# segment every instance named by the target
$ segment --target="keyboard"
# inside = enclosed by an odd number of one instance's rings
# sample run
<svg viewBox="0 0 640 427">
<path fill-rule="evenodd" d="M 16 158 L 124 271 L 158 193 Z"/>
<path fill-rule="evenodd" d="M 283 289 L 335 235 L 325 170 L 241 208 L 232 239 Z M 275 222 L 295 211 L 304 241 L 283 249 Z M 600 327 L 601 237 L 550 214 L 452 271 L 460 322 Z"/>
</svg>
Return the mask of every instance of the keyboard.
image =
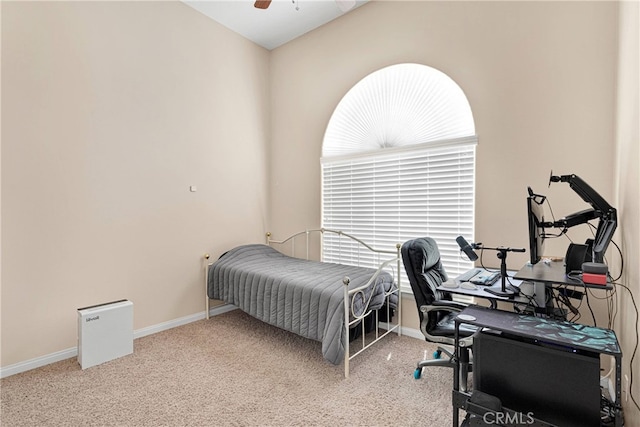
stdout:
<svg viewBox="0 0 640 427">
<path fill-rule="evenodd" d="M 472 278 L 470 281 L 476 285 L 489 286 L 493 284 L 501 277 L 500 272 L 481 272 Z"/>
<path fill-rule="evenodd" d="M 472 278 L 483 271 L 483 269 L 477 268 L 473 268 L 464 273 L 463 273 L 455 278 L 456 283 L 457 282 L 467 282 L 471 281 Z"/>
<path fill-rule="evenodd" d="M 470 282 L 477 285 L 490 286 L 496 282 L 500 277 L 500 272 L 490 272 L 485 270 L 481 268 L 473 268 L 455 278 L 455 283 Z"/>
</svg>

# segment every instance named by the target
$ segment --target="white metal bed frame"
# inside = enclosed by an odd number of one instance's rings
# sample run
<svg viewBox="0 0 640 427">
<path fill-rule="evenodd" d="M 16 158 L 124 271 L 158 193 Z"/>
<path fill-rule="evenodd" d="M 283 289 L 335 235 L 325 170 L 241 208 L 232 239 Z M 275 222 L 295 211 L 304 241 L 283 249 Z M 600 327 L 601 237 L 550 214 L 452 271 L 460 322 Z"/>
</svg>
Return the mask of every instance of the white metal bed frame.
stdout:
<svg viewBox="0 0 640 427">
<path fill-rule="evenodd" d="M 401 313 L 400 273 L 401 263 L 400 244 L 396 244 L 396 251 L 376 249 L 359 239 L 345 232 L 324 228 L 307 230 L 296 233 L 283 240 L 275 240 L 271 238 L 271 232 L 266 232 L 266 245 L 283 245 L 290 242 L 291 246 L 292 256 L 295 256 L 295 242 L 298 237 L 305 235 L 305 259 L 310 260 L 310 235 L 318 233 L 322 236 L 326 233 L 332 233 L 349 239 L 358 243 L 358 250 L 366 250 L 376 254 L 376 259 L 379 265 L 376 271 L 365 285 L 349 290 L 350 277 L 343 278 L 344 288 L 344 323 L 346 340 L 344 360 L 344 377 L 349 378 L 350 361 L 387 335 L 395 331 L 401 337 Z M 380 323 L 379 318 L 379 312 L 375 310 L 375 334 L 374 338 L 366 334 L 364 318 L 373 312 L 368 306 L 374 292 L 371 292 L 369 299 L 365 304 L 364 308 L 360 314 L 354 312 L 352 296 L 358 293 L 362 294 L 364 302 L 364 292 L 377 278 L 381 272 L 390 269 L 397 288 L 385 293 L 386 323 Z M 362 329 L 360 344 L 355 344 L 356 348 L 352 355 L 350 349 L 351 342 L 349 336 L 351 327 L 359 322 Z M 209 266 L 213 263 L 206 262 L 205 271 L 205 298 L 206 318 L 209 319 L 210 301 L 207 291 Z M 391 312 L 389 300 L 392 294 L 397 294 L 396 319 L 395 324 L 389 321 Z M 393 254 L 393 257 L 382 261 L 379 258 Z M 209 260 L 209 255 L 205 253 L 205 259 Z M 386 332 L 380 333 L 381 327 Z M 394 271 L 393 264 L 396 263 Z"/>
</svg>

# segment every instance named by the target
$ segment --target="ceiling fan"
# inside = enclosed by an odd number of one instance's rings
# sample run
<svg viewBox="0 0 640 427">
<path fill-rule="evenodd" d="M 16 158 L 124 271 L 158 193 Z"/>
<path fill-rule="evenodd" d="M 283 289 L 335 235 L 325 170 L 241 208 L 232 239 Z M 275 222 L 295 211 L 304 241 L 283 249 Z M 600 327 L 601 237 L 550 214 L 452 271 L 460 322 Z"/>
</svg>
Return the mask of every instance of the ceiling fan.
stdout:
<svg viewBox="0 0 640 427">
<path fill-rule="evenodd" d="M 334 0 L 340 10 L 343 12 L 346 12 L 355 6 L 356 0 Z M 256 0 L 253 7 L 260 9 L 266 9 L 271 5 L 272 0 Z"/>
<path fill-rule="evenodd" d="M 267 9 L 271 3 L 273 1 L 271 0 L 256 0 L 254 4 L 254 7 L 260 9 Z"/>
</svg>

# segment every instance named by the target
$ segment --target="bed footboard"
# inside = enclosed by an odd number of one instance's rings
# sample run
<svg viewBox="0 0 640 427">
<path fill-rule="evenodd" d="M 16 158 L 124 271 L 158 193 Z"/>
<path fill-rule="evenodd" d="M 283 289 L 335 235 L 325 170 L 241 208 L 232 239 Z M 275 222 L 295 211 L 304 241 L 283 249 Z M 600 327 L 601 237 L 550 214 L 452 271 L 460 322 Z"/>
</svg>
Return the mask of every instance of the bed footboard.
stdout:
<svg viewBox="0 0 640 427">
<path fill-rule="evenodd" d="M 401 298 L 400 291 L 399 276 L 395 274 L 397 287 L 385 293 L 385 303 L 382 308 L 386 311 L 386 324 L 382 325 L 379 316 L 379 310 L 372 311 L 367 304 L 367 308 L 358 315 L 355 311 L 353 304 L 355 294 L 360 293 L 370 285 L 368 284 L 353 290 L 349 290 L 349 277 L 343 278 L 344 288 L 345 322 L 347 345 L 345 346 L 344 367 L 344 372 L 345 378 L 349 378 L 350 360 L 352 359 L 389 334 L 396 331 L 399 337 L 401 334 Z M 356 326 L 362 328 L 360 342 L 355 351 L 351 355 L 351 348 L 350 332 L 355 324 Z M 375 316 L 374 323 L 374 338 L 367 340 L 366 327 L 364 319 L 370 315 Z M 389 259 L 381 264 L 376 273 L 369 282 L 374 282 L 380 271 L 385 268 L 390 264 L 399 262 L 399 256 L 400 246 L 398 243 L 398 258 Z M 391 320 L 392 317 L 390 300 L 392 295 L 397 295 L 396 312 L 396 323 L 392 325 Z M 379 333 L 382 328 L 385 332 Z"/>
<path fill-rule="evenodd" d="M 296 246 L 296 241 L 300 238 L 304 239 L 303 250 L 305 259 L 309 259 L 311 238 L 312 234 L 320 234 L 331 233 L 356 243 L 358 248 L 375 256 L 377 270 L 365 285 L 349 290 L 350 280 L 348 276 L 343 279 L 344 287 L 344 333 L 346 338 L 344 360 L 344 372 L 345 378 L 349 378 L 350 361 L 371 346 L 393 332 L 401 336 L 401 296 L 400 292 L 401 244 L 396 244 L 395 251 L 375 249 L 363 241 L 342 231 L 320 228 L 296 233 L 283 240 L 273 240 L 270 233 L 266 233 L 266 244 L 271 245 L 275 244 L 280 245 L 289 244 L 292 256 L 296 256 L 297 251 L 301 251 Z M 386 312 L 385 318 L 387 322 L 380 322 L 379 310 L 372 310 L 369 306 L 373 292 L 366 299 L 364 291 L 372 285 L 383 271 L 387 271 L 392 274 L 396 286 L 384 294 L 385 301 L 383 308 Z M 374 327 L 371 333 L 366 333 L 365 318 L 370 315 L 374 316 Z M 357 313 L 354 305 L 355 297 L 359 293 L 366 306 Z M 353 328 L 362 328 L 358 343 L 350 341 L 350 333 Z M 392 315 L 391 300 L 395 295 L 396 301 L 396 323 L 391 322 Z M 359 256 L 355 258 L 366 260 L 371 258 L 367 256 Z M 357 265 L 369 267 L 371 265 Z"/>
</svg>

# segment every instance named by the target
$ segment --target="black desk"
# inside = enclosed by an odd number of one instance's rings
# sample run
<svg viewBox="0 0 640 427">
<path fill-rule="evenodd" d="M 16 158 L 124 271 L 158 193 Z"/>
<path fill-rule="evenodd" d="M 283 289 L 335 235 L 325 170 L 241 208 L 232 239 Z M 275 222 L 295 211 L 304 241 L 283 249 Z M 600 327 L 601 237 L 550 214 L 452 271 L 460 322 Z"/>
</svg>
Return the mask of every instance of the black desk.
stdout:
<svg viewBox="0 0 640 427">
<path fill-rule="evenodd" d="M 532 296 L 526 297 L 526 293 L 520 294 L 510 297 L 503 297 L 486 291 L 486 289 L 490 289 L 501 290 L 501 279 L 498 279 L 495 283 L 490 286 L 477 285 L 474 289 L 468 289 L 461 286 L 460 280 L 456 277 L 437 287 L 437 290 L 448 293 L 462 295 L 471 297 L 487 299 L 493 308 L 497 308 L 496 301 L 500 301 L 522 303 L 527 303 Z M 513 277 L 514 272 L 508 272 L 509 278 L 507 283 L 515 287 L 520 288 L 523 280 L 518 280 Z"/>
<path fill-rule="evenodd" d="M 489 301 L 491 308 L 497 308 L 498 301 L 535 307 L 544 307 L 546 303 L 546 291 L 544 283 L 521 280 L 513 276 L 516 272 L 512 271 L 508 271 L 508 277 L 507 284 L 519 289 L 519 293 L 515 295 L 506 297 L 501 296 L 485 291 L 489 289 L 501 290 L 501 279 L 498 279 L 493 285 L 489 286 L 477 285 L 475 289 L 467 289 L 463 287 L 459 277 L 451 278 L 446 282 L 437 287 L 437 291 L 477 298 L 482 298 Z"/>
<path fill-rule="evenodd" d="M 552 261 L 550 262 L 539 262 L 532 265 L 528 263 L 521 268 L 514 276 L 514 278 L 531 282 L 537 284 L 545 289 L 546 299 L 550 304 L 539 305 L 534 311 L 558 318 L 565 318 L 568 311 L 564 308 L 554 308 L 552 302 L 554 299 L 551 297 L 554 292 L 562 293 L 568 297 L 581 299 L 588 288 L 592 289 L 607 290 L 613 289 L 613 285 L 609 283 L 602 285 L 584 283 L 578 278 L 566 276 L 564 262 L 560 261 Z"/>
<path fill-rule="evenodd" d="M 613 287 L 611 283 L 607 283 L 606 285 L 586 284 L 579 280 L 566 275 L 565 270 L 564 262 L 558 261 L 552 261 L 548 263 L 540 262 L 533 265 L 527 264 L 520 269 L 514 276 L 515 279 L 519 279 L 525 281 L 531 281 L 544 283 L 550 285 L 564 285 L 611 290 Z"/>
<path fill-rule="evenodd" d="M 502 333 L 509 336 L 520 337 L 526 340 L 532 350 L 542 343 L 547 346 L 555 346 L 573 349 L 564 353 L 581 352 L 596 354 L 607 354 L 615 357 L 616 371 L 615 386 L 616 402 L 619 406 L 621 399 L 622 353 L 614 331 L 585 325 L 539 317 L 520 315 L 516 313 L 476 306 L 469 306 L 456 317 L 456 343 L 460 324 L 464 323 Z M 453 415 L 453 424 L 457 427 L 459 420 L 459 409 L 464 409 L 469 413 L 473 412 L 473 406 L 468 405 L 471 394 L 459 390 L 459 364 L 454 368 Z M 615 413 L 615 426 L 622 426 L 622 412 L 619 408 Z M 541 420 L 537 420 L 533 425 L 550 425 Z M 460 349 L 456 344 L 456 361 Z M 478 353 L 474 358 L 481 358 Z M 526 383 L 521 385 L 526 388 Z M 580 393 L 579 389 L 574 393 Z M 508 407 L 503 410 L 509 411 Z"/>
</svg>

